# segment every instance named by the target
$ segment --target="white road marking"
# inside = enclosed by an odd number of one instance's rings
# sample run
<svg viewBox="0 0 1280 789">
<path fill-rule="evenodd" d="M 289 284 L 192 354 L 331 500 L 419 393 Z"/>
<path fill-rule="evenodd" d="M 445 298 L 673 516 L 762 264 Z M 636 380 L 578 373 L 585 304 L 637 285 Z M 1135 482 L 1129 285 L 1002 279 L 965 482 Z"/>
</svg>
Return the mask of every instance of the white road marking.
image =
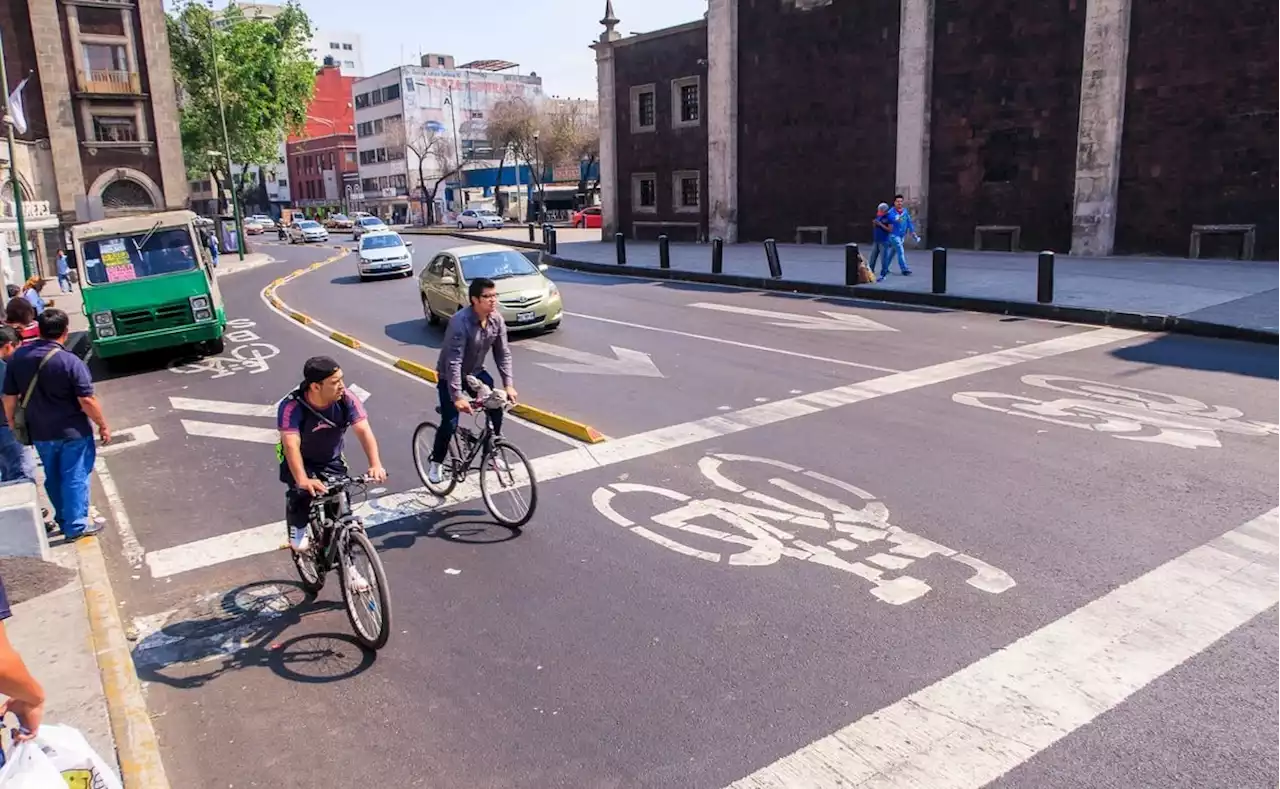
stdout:
<svg viewBox="0 0 1280 789">
<path fill-rule="evenodd" d="M 519 344 L 520 348 L 568 360 L 568 363 L 536 362 L 541 366 L 560 372 L 581 374 L 614 375 L 665 378 L 652 361 L 649 354 L 615 346 L 610 346 L 614 354 L 614 359 L 537 340 L 525 340 Z"/>
<path fill-rule="evenodd" d="M 896 373 L 897 369 L 883 367 L 774 348 L 722 338 L 608 318 L 570 312 L 566 315 L 580 319 L 589 320 L 632 328 L 722 344 L 752 350 L 788 356 L 838 365 L 889 373 Z"/>
<path fill-rule="evenodd" d="M 773 311 L 734 305 L 698 302 L 687 305 L 691 307 L 734 314 L 768 318 L 771 325 L 817 331 L 898 331 L 897 329 L 859 315 L 821 310 L 822 315 L 808 315 Z"/>
<path fill-rule="evenodd" d="M 104 493 L 121 541 L 124 555 L 130 566 L 136 569 L 141 567 L 145 552 L 134 532 L 122 499 L 107 466 L 104 458 L 98 457 L 95 461 L 95 470 Z"/>
<path fill-rule="evenodd" d="M 188 435 L 226 439 L 274 445 L 279 441 L 279 432 L 274 429 L 232 424 L 217 423 L 184 419 L 180 421 Z"/>
<path fill-rule="evenodd" d="M 277 405 L 263 405 L 235 402 L 170 396 L 170 402 L 173 409 L 237 416 L 272 418 L 276 415 Z"/>
<path fill-rule="evenodd" d="M 139 446 L 157 441 L 158 437 L 153 428 L 148 424 L 144 424 L 135 427 L 114 431 L 112 435 L 112 443 L 105 445 L 99 445 L 96 449 L 97 456 L 107 456 Z M 121 440 L 127 436 L 129 440 Z"/>
<path fill-rule="evenodd" d="M 558 478 L 608 466 L 842 406 L 1019 364 L 1120 342 L 1142 334 L 1135 331 L 1106 328 L 1087 331 L 976 357 L 960 359 L 828 390 L 816 392 L 627 436 L 596 445 L 583 445 L 531 461 L 542 484 Z M 153 577 L 164 577 L 278 549 L 283 544 L 284 522 L 279 521 L 148 553 L 146 558 Z M 371 500 L 372 505 L 385 515 L 381 521 L 398 519 L 479 498 L 478 486 L 467 482 L 444 501 L 420 488 Z"/>
<path fill-rule="evenodd" d="M 346 386 L 346 390 L 352 394 L 359 402 L 364 403 L 368 400 L 371 395 L 372 394 L 357 384 L 351 384 Z"/>
<path fill-rule="evenodd" d="M 862 719 L 732 784 L 730 789 L 820 789 L 846 787 L 969 789 L 985 786 L 1109 710 L 1278 602 L 1277 535 L 1280 509 L 1275 509 L 1190 551 L 952 675 Z M 1251 546 L 1243 548 L 1236 538 L 1247 535 L 1253 538 Z"/>
</svg>

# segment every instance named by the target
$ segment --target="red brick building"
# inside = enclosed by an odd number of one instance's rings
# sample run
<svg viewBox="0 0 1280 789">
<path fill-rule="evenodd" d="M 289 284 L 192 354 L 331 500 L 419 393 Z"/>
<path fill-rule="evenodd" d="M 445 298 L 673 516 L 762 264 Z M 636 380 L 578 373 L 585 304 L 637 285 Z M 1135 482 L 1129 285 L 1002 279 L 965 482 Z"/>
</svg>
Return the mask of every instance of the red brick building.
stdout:
<svg viewBox="0 0 1280 789">
<path fill-rule="evenodd" d="M 308 106 L 306 123 L 300 133 L 289 137 L 289 142 L 335 134 L 355 134 L 354 109 L 352 103 L 352 88 L 355 78 L 342 76 L 338 67 L 326 65 L 317 72 L 312 100 Z"/>
<path fill-rule="evenodd" d="M 905 193 L 928 243 L 945 246 L 1069 250 L 1076 254 L 1149 253 L 1186 256 L 1202 233 L 1202 256 L 1277 256 L 1277 95 L 1280 90 L 1277 5 L 1259 0 L 1241 0 L 1229 12 L 1191 0 L 995 0 L 986 4 L 948 0 L 711 0 L 704 20 L 623 38 L 609 1 L 597 53 L 601 138 L 602 201 L 607 233 L 648 236 L 795 240 L 799 228 L 830 243 L 868 239 L 875 203 Z"/>
<path fill-rule="evenodd" d="M 346 210 L 348 191 L 358 191 L 358 169 L 356 161 L 356 139 L 354 134 L 331 134 L 307 139 L 292 140 L 286 144 L 286 154 L 293 205 L 311 216 L 323 215 Z"/>
</svg>

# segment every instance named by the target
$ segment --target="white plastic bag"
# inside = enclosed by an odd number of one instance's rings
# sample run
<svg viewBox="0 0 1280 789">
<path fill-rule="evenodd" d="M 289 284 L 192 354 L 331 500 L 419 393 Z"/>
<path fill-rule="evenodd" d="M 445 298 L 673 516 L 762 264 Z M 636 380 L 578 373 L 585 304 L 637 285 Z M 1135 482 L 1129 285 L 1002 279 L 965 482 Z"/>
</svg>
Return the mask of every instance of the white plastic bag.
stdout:
<svg viewBox="0 0 1280 789">
<path fill-rule="evenodd" d="M 47 758 L 50 765 L 61 774 L 62 783 L 58 789 L 123 789 L 123 785 L 113 769 L 95 752 L 78 730 L 65 725 L 43 724 L 33 741 Z M 11 789 L 7 785 L 0 783 L 0 789 Z"/>
<path fill-rule="evenodd" d="M 52 761 L 33 740 L 16 744 L 8 755 L 5 765 L 0 771 L 0 789 L 67 789 L 67 785 L 58 769 L 53 765 Z"/>
</svg>

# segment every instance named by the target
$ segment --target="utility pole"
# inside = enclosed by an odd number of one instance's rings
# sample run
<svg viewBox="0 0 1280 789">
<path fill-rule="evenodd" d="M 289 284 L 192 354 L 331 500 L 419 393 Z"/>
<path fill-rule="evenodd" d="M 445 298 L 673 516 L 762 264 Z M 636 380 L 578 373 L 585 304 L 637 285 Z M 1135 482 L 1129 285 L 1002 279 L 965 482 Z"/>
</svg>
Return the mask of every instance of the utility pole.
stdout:
<svg viewBox="0 0 1280 789">
<path fill-rule="evenodd" d="M 32 276 L 31 256 L 25 226 L 25 214 L 22 201 L 22 191 L 17 171 L 15 133 L 14 128 L 15 124 L 9 103 L 9 91 L 4 60 L 3 41 L 0 37 L 0 89 L 4 94 L 4 122 L 7 128 L 7 139 L 9 159 L 9 169 L 15 216 L 20 245 L 25 280 Z M 0 243 L 7 243 L 1 235 Z"/>
<path fill-rule="evenodd" d="M 232 157 L 219 77 L 215 27 L 211 15 L 210 40 L 210 46 L 212 57 L 212 65 L 216 99 L 218 103 L 222 132 L 224 143 L 223 157 L 226 163 L 226 171 L 228 182 L 231 188 L 234 221 L 237 235 L 237 251 L 239 260 L 244 261 L 245 237 L 235 180 L 232 171 Z M 213 5 L 213 0 L 209 0 L 209 6 L 212 13 Z"/>
</svg>

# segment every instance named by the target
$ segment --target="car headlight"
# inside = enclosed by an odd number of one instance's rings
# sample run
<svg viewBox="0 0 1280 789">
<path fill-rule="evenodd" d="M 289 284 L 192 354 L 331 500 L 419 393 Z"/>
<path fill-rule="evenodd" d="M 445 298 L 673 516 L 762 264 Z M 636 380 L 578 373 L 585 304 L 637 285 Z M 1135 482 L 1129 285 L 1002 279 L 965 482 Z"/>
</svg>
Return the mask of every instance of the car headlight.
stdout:
<svg viewBox="0 0 1280 789">
<path fill-rule="evenodd" d="M 102 338 L 116 337 L 116 330 L 114 326 L 98 325 L 96 328 L 98 336 Z"/>
<path fill-rule="evenodd" d="M 190 300 L 193 311 L 206 310 L 209 308 L 210 304 L 208 296 L 201 295 L 191 297 Z"/>
<path fill-rule="evenodd" d="M 553 282 L 548 281 L 547 292 L 549 297 L 553 297 L 559 295 L 558 286 Z"/>
<path fill-rule="evenodd" d="M 93 314 L 93 322 L 96 327 L 108 327 L 113 326 L 113 317 L 111 311 L 101 311 Z"/>
</svg>

